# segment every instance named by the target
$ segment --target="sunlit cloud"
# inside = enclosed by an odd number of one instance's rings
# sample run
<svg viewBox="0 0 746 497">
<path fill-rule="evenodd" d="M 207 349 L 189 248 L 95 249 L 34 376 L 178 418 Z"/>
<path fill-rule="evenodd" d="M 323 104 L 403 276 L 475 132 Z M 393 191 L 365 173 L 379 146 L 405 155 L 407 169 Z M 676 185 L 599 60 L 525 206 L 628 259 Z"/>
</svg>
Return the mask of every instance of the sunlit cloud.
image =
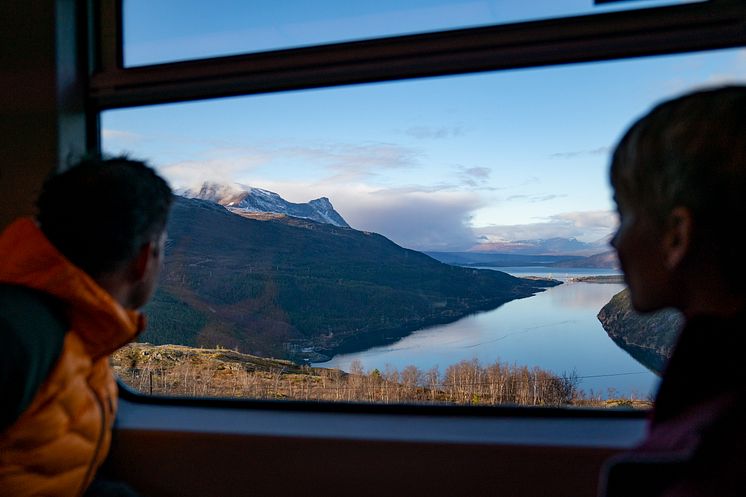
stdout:
<svg viewBox="0 0 746 497">
<path fill-rule="evenodd" d="M 550 219 L 555 222 L 568 222 L 579 229 L 588 230 L 598 230 L 608 232 L 615 230 L 618 223 L 618 215 L 612 211 L 587 211 L 563 213 L 552 216 Z"/>
<path fill-rule="evenodd" d="M 233 183 L 239 178 L 246 175 L 259 166 L 265 163 L 266 159 L 262 156 L 235 156 L 228 158 L 214 158 L 196 161 L 185 161 L 158 167 L 159 171 L 173 188 L 194 188 L 206 181 L 222 183 Z"/>
<path fill-rule="evenodd" d="M 474 231 L 482 242 L 504 242 L 520 240 L 528 240 L 558 238 L 576 238 L 585 242 L 597 242 L 607 239 L 609 234 L 616 229 L 618 222 L 616 214 L 610 211 L 583 211 L 557 214 L 535 223 L 512 225 L 499 225 L 475 228 Z"/>
</svg>

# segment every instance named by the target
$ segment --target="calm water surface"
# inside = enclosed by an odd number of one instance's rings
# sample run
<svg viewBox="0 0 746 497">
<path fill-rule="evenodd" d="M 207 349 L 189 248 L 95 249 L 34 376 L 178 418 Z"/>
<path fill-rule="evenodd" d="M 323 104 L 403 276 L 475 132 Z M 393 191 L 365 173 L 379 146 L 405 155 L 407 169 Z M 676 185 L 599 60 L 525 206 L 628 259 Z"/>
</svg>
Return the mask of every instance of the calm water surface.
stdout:
<svg viewBox="0 0 746 497">
<path fill-rule="evenodd" d="M 621 284 L 608 284 L 568 282 L 568 278 L 579 276 L 617 274 L 613 271 L 586 268 L 574 269 L 531 267 L 495 268 L 517 276 L 547 276 L 567 282 L 531 297 L 512 301 L 494 310 L 469 316 L 453 323 L 421 329 L 391 345 L 373 348 L 361 352 L 334 356 L 331 360 L 317 365 L 348 370 L 352 361 L 359 360 L 365 369 L 395 367 L 401 370 L 409 364 L 424 370 L 437 366 L 442 373 L 451 364 L 476 358 L 483 364 L 490 364 L 497 360 L 517 365 L 538 366 L 560 374 L 575 371 L 581 379 L 580 389 L 607 394 L 614 388 L 614 394 L 645 396 L 653 392 L 657 384 L 657 377 L 621 349 L 609 338 L 596 317 L 597 313 L 613 296 L 625 287 Z"/>
</svg>

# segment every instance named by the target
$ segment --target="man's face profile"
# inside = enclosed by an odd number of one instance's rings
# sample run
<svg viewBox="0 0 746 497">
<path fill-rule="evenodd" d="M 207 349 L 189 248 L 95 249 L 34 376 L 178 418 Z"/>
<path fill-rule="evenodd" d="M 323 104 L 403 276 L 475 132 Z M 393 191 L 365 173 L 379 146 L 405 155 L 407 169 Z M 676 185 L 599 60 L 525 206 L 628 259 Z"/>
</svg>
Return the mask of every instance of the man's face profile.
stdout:
<svg viewBox="0 0 746 497">
<path fill-rule="evenodd" d="M 160 235 L 150 242 L 143 246 L 145 253 L 141 253 L 140 257 L 146 258 L 142 261 L 143 267 L 140 279 L 133 289 L 130 308 L 134 309 L 138 309 L 146 304 L 151 297 L 156 287 L 159 276 L 163 266 L 165 250 L 165 244 L 167 237 L 165 229 Z"/>
</svg>

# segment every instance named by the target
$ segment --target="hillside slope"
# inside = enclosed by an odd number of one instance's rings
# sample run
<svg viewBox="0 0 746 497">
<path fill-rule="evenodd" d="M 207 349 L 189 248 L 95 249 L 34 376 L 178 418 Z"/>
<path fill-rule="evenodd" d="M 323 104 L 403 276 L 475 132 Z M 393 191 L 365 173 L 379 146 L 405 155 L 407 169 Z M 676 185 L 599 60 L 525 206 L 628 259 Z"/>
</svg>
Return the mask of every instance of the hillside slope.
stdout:
<svg viewBox="0 0 746 497">
<path fill-rule="evenodd" d="M 520 279 L 495 271 L 470 269 L 446 265 L 418 252 L 402 248 L 380 235 L 290 217 L 251 219 L 237 215 L 214 203 L 177 197 L 169 223 L 166 261 L 159 288 L 146 310 L 151 323 L 141 339 L 152 343 L 212 346 L 219 345 L 255 355 L 317 360 L 336 352 L 362 349 L 392 341 L 424 326 L 453 321 L 470 313 L 491 309 L 511 300 L 529 296 L 559 282 Z"/>
</svg>

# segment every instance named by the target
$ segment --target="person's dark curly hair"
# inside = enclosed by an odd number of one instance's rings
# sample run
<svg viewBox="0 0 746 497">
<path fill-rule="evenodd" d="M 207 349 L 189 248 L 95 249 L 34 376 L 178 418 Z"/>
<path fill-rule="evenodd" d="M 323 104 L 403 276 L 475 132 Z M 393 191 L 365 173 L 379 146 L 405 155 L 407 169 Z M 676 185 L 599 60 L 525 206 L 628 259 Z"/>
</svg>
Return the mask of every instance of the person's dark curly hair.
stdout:
<svg viewBox="0 0 746 497">
<path fill-rule="evenodd" d="M 48 178 L 37 201 L 38 214 L 37 218 L 42 231 L 56 248 L 73 263 L 94 277 L 116 270 L 134 258 L 143 245 L 159 236 L 165 228 L 172 199 L 172 192 L 168 184 L 143 162 L 120 156 L 109 158 L 86 158 L 64 171 Z"/>
</svg>

